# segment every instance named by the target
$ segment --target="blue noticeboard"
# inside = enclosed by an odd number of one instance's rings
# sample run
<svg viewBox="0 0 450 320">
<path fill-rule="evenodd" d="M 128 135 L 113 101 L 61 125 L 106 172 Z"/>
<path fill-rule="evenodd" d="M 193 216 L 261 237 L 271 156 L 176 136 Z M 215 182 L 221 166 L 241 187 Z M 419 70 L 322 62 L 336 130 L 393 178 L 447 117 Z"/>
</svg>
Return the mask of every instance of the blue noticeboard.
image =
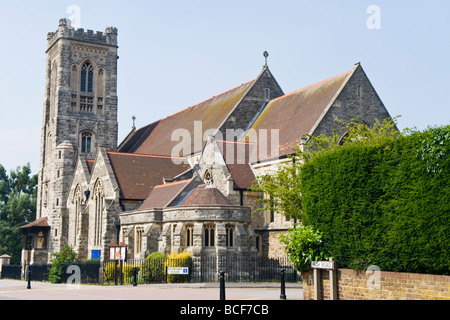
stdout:
<svg viewBox="0 0 450 320">
<path fill-rule="evenodd" d="M 91 259 L 100 259 L 101 250 L 92 250 L 91 257 Z"/>
</svg>

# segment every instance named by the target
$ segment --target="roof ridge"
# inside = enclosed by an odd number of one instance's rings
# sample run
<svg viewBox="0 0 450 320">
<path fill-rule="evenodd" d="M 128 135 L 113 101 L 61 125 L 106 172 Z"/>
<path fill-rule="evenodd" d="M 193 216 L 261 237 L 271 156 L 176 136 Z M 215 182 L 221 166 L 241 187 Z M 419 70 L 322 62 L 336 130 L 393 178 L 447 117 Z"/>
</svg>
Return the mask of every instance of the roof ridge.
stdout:
<svg viewBox="0 0 450 320">
<path fill-rule="evenodd" d="M 179 159 L 186 159 L 186 157 L 177 157 L 161 155 L 145 154 L 132 153 L 128 153 L 112 151 L 107 151 L 107 154 L 119 155 L 132 156 L 145 157 L 156 158 L 160 158 Z"/>
<path fill-rule="evenodd" d="M 228 143 L 241 144 L 250 145 L 254 145 L 257 143 L 251 142 L 235 141 L 226 140 L 222 140 L 216 139 L 215 141 L 219 142 Z"/>
<path fill-rule="evenodd" d="M 343 76 L 350 74 L 353 70 L 351 70 L 344 73 L 338 75 L 321 81 L 310 85 L 300 89 L 294 91 L 279 97 L 272 100 L 269 103 L 276 101 L 285 97 L 290 96 L 297 93 L 301 92 L 305 90 L 321 84 L 325 83 L 329 81 L 334 80 Z"/>
<path fill-rule="evenodd" d="M 248 81 L 234 87 L 223 92 L 213 96 L 200 102 L 185 108 L 181 110 L 170 115 L 160 119 L 159 121 L 161 121 L 171 117 L 175 115 L 195 107 L 199 105 L 209 101 L 213 99 L 226 94 L 243 86 L 255 81 L 257 79 L 255 78 L 253 79 Z"/>
<path fill-rule="evenodd" d="M 183 179 L 185 180 L 176 181 L 163 184 L 153 186 L 155 187 L 153 188 L 159 188 L 171 185 L 174 185 L 184 183 L 191 180 L 192 179 Z"/>
</svg>

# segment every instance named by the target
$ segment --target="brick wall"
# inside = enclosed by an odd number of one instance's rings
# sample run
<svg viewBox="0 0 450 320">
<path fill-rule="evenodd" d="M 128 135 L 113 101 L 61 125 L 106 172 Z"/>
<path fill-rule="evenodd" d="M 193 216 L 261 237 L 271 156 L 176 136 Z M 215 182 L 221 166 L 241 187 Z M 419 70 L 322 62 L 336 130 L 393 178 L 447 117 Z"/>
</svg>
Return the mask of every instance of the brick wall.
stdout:
<svg viewBox="0 0 450 320">
<path fill-rule="evenodd" d="M 338 300 L 450 300 L 450 276 L 391 272 L 379 271 L 379 278 L 374 271 L 367 271 L 344 269 L 337 269 Z M 303 291 L 305 300 L 314 300 L 314 294 L 313 272 L 305 273 L 303 280 Z M 330 296 L 329 279 L 328 271 L 322 269 L 321 274 L 322 283 L 320 287 L 324 300 L 328 300 Z"/>
</svg>

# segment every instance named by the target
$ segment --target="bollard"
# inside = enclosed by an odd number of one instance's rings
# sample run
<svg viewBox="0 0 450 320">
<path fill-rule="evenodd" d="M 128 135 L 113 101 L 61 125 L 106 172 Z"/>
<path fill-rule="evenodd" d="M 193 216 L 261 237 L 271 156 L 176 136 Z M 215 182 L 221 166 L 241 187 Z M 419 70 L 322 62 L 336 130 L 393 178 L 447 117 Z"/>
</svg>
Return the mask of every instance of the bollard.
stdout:
<svg viewBox="0 0 450 320">
<path fill-rule="evenodd" d="M 134 279 L 133 286 L 137 286 L 137 269 L 138 268 L 134 267 Z"/>
<path fill-rule="evenodd" d="M 28 279 L 27 289 L 31 289 L 31 268 L 30 264 L 28 264 L 27 271 L 27 281 Z"/>
<path fill-rule="evenodd" d="M 281 269 L 281 290 L 280 299 L 286 300 L 284 299 L 286 299 L 285 288 L 285 269 L 283 269 L 285 268 Z"/>
<path fill-rule="evenodd" d="M 220 271 L 220 300 L 226 300 L 225 297 L 225 282 L 224 275 L 225 271 Z"/>
</svg>

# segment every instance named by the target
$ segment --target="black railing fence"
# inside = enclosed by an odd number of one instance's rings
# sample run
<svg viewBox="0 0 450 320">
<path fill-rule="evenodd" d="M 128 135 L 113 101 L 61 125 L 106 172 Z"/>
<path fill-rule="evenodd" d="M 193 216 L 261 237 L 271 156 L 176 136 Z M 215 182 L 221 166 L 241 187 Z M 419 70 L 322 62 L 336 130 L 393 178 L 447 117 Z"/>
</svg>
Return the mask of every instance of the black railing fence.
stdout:
<svg viewBox="0 0 450 320">
<path fill-rule="evenodd" d="M 21 265 L 3 265 L 0 277 L 0 279 L 9 279 L 20 280 L 22 276 L 22 269 Z"/>
<path fill-rule="evenodd" d="M 95 261 L 78 262 L 65 265 L 61 281 L 65 283 L 72 280 L 76 274 L 80 283 L 105 284 L 140 284 L 194 282 L 219 282 L 219 271 L 225 271 L 225 281 L 232 282 L 279 282 L 282 268 L 284 271 L 285 282 L 296 282 L 301 280 L 300 276 L 295 270 L 287 258 L 274 259 L 241 257 L 195 257 L 186 259 L 164 259 L 130 260 L 121 263 L 112 261 L 102 263 Z M 31 281 L 48 281 L 49 272 L 52 264 L 32 264 L 31 268 Z M 1 274 L 1 279 L 21 279 L 26 280 L 26 271 L 24 274 L 20 265 L 4 265 Z M 184 268 L 184 274 L 172 274 L 182 268 Z"/>
<path fill-rule="evenodd" d="M 195 257 L 188 259 L 163 259 L 141 260 L 129 260 L 122 264 L 122 278 L 117 278 L 117 282 L 126 284 L 191 282 L 217 282 L 219 279 L 219 271 L 225 271 L 225 281 L 234 282 L 279 282 L 282 268 L 285 270 L 285 282 L 295 282 L 300 281 L 300 277 L 287 258 L 276 259 L 237 257 Z M 116 275 L 120 273 L 120 264 L 112 262 L 108 262 L 104 264 L 104 276 L 103 281 L 107 283 L 113 283 L 116 281 L 114 275 L 114 266 L 116 265 Z M 188 274 L 170 274 L 170 267 L 188 267 Z"/>
</svg>

